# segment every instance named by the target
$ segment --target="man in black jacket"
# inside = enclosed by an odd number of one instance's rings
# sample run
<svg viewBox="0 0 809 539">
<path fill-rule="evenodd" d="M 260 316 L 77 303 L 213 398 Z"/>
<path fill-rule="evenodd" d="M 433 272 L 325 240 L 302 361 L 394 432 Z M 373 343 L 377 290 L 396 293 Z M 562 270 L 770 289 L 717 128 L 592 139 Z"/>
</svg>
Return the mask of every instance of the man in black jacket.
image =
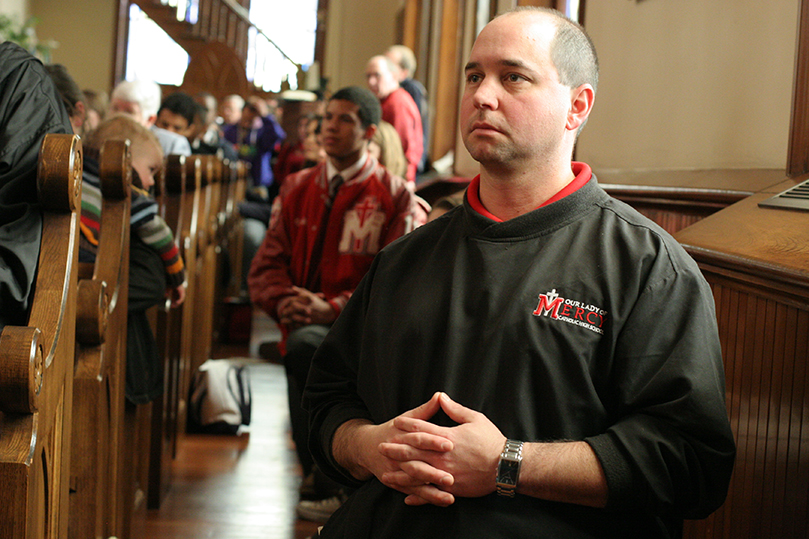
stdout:
<svg viewBox="0 0 809 539">
<path fill-rule="evenodd" d="M 21 324 L 25 322 L 41 241 L 42 217 L 37 194 L 37 167 L 41 143 L 46 133 L 73 133 L 72 127 L 64 106 L 51 78 L 40 61 L 18 45 L 10 42 L 0 43 L 0 329 L 8 324 Z"/>
<path fill-rule="evenodd" d="M 592 110 L 598 79 L 595 49 L 582 29 L 555 11 L 533 8 L 506 13 L 488 24 L 477 38 L 465 70 L 466 84 L 461 104 L 460 127 L 465 146 L 480 164 L 480 175 L 470 183 L 464 204 L 383 249 L 315 356 L 304 397 L 311 421 L 310 449 L 323 470 L 357 489 L 325 525 L 321 537 L 450 538 L 454 537 L 665 538 L 681 536 L 684 518 L 703 518 L 723 503 L 736 451 L 724 401 L 724 375 L 711 291 L 694 262 L 670 235 L 626 205 L 607 196 L 587 165 L 570 161 L 577 135 Z"/>
</svg>

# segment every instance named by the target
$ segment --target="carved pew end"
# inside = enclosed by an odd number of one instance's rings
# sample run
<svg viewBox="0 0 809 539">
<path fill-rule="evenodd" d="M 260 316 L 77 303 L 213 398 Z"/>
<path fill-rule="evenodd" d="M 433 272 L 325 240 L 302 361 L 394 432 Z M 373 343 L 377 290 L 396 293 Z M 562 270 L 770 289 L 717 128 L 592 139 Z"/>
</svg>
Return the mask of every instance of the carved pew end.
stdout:
<svg viewBox="0 0 809 539">
<path fill-rule="evenodd" d="M 42 387 L 44 364 L 44 359 L 40 337 L 41 333 L 39 329 L 28 327 L 6 326 L 0 336 L 0 349 L 2 353 L 0 357 L 0 411 L 8 413 L 17 413 L 30 414 L 38 411 L 40 391 Z"/>
</svg>

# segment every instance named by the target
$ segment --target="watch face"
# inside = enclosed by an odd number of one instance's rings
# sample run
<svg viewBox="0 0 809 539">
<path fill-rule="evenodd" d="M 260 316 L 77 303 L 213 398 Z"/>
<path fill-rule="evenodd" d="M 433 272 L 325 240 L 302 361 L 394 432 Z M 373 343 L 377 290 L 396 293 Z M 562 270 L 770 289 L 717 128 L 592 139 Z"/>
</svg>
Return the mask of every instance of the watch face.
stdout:
<svg viewBox="0 0 809 539">
<path fill-rule="evenodd" d="M 517 472 L 516 463 L 510 463 L 503 471 L 500 477 L 500 482 L 511 485 L 516 485 L 517 481 Z"/>
<path fill-rule="evenodd" d="M 498 471 L 497 483 L 509 486 L 513 486 L 517 484 L 519 468 L 519 462 L 502 459 Z"/>
</svg>

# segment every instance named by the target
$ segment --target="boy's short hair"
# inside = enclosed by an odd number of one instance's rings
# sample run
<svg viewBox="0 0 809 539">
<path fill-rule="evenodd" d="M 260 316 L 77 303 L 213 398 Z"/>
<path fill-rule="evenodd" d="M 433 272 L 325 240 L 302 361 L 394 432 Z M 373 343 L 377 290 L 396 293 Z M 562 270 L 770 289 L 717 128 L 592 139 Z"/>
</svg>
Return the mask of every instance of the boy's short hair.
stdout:
<svg viewBox="0 0 809 539">
<path fill-rule="evenodd" d="M 163 154 L 162 148 L 157 138 L 152 131 L 140 124 L 129 116 L 122 114 L 116 114 L 101 122 L 97 128 L 87 136 L 84 145 L 87 149 L 98 152 L 107 140 L 130 140 L 132 144 L 141 143 L 152 143 L 160 150 L 160 154 Z"/>
<path fill-rule="evenodd" d="M 331 96 L 330 101 L 338 99 L 348 101 L 355 104 L 359 107 L 358 115 L 364 128 L 374 125 L 378 125 L 381 119 L 381 106 L 377 97 L 367 89 L 355 86 L 351 86 L 340 89 Z"/>
<path fill-rule="evenodd" d="M 162 110 L 168 110 L 173 113 L 181 116 L 187 120 L 189 126 L 193 125 L 199 106 L 195 100 L 189 95 L 183 92 L 175 92 L 164 99 L 158 111 L 158 116 Z"/>
</svg>

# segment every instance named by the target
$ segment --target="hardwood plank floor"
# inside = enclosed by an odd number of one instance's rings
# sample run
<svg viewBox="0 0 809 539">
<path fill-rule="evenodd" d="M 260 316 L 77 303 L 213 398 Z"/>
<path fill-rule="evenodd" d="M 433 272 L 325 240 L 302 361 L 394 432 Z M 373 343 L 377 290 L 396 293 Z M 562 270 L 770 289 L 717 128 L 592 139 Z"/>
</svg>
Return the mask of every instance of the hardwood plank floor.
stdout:
<svg viewBox="0 0 809 539">
<path fill-rule="evenodd" d="M 171 488 L 159 509 L 146 511 L 144 518 L 135 518 L 132 537 L 136 539 L 206 539 L 304 539 L 315 533 L 318 524 L 295 519 L 295 511 L 300 474 L 290 438 L 284 369 L 278 363 L 257 359 L 257 345 L 274 330 L 270 321 L 254 314 L 253 336 L 249 347 L 217 347 L 213 357 L 242 357 L 249 364 L 253 396 L 252 419 L 249 432 L 236 436 L 189 435 L 184 437 L 178 446 L 178 454 L 173 464 Z"/>
</svg>

